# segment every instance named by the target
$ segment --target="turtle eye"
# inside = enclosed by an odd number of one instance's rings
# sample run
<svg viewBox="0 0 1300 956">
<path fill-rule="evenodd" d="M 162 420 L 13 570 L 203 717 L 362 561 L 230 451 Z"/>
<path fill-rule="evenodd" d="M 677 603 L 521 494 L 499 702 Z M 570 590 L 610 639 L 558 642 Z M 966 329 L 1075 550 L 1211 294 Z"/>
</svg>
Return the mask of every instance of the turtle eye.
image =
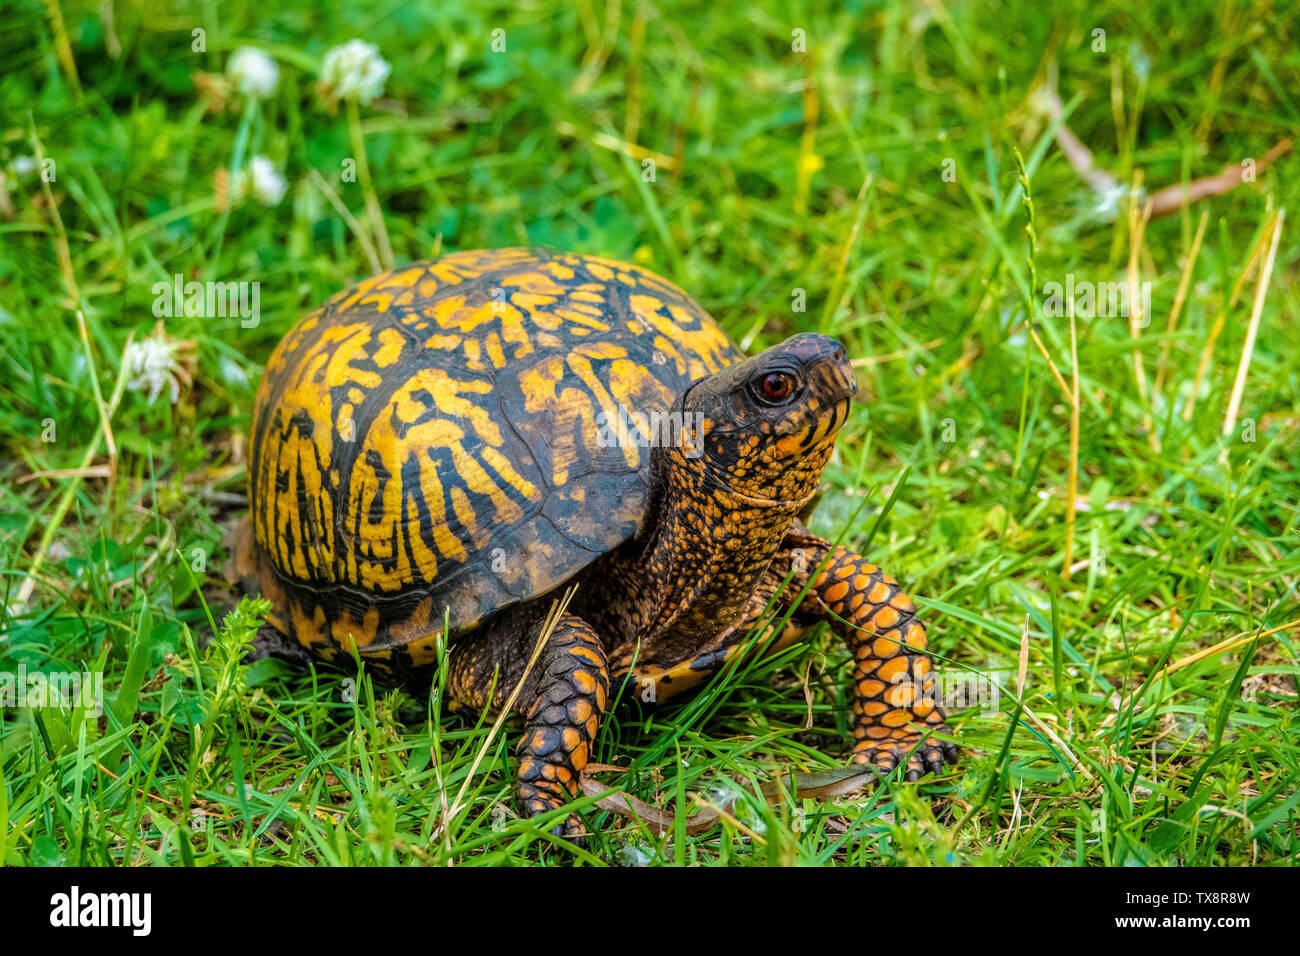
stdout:
<svg viewBox="0 0 1300 956">
<path fill-rule="evenodd" d="M 764 376 L 761 380 L 759 389 L 762 397 L 767 401 L 775 403 L 784 402 L 792 396 L 795 390 L 796 382 L 793 376 L 787 373 L 773 372 Z"/>
</svg>

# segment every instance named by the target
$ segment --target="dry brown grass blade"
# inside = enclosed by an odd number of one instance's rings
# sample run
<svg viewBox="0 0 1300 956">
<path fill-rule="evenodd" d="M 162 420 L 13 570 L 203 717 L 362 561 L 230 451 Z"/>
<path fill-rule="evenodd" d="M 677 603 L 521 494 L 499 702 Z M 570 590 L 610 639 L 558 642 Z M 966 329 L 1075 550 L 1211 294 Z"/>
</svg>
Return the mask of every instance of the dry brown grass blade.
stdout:
<svg viewBox="0 0 1300 956">
<path fill-rule="evenodd" d="M 1029 335 L 1047 364 L 1052 375 L 1061 389 L 1063 396 L 1067 402 L 1072 401 L 1072 394 L 1070 388 L 1035 329 L 1032 325 L 1028 327 Z"/>
<path fill-rule="evenodd" d="M 812 177 L 820 163 L 815 146 L 820 104 L 820 95 L 814 71 L 814 57 L 808 55 L 802 99 L 804 121 L 796 172 L 796 187 L 793 207 L 795 216 L 806 217 Z"/>
<path fill-rule="evenodd" d="M 597 34 L 594 29 L 595 17 L 589 3 L 580 4 L 580 18 L 588 35 L 589 47 L 584 55 L 581 71 L 572 84 L 570 92 L 574 96 L 581 96 L 589 92 L 602 71 L 609 56 L 616 46 L 622 14 L 622 0 L 607 0 L 604 29 Z"/>
<path fill-rule="evenodd" d="M 91 373 L 90 378 L 92 392 L 99 415 L 101 427 L 109 458 L 108 467 L 108 478 L 110 485 L 116 483 L 118 451 L 111 423 L 112 413 L 103 397 L 100 389 L 90 342 L 83 312 L 79 307 L 76 312 L 79 335 Z"/>
<path fill-rule="evenodd" d="M 641 115 L 641 59 L 647 25 L 646 0 L 635 0 L 635 7 L 627 44 L 629 53 L 627 61 L 627 78 L 625 84 L 625 101 L 626 105 L 623 138 L 625 142 L 634 143 L 638 140 Z"/>
<path fill-rule="evenodd" d="M 1220 311 L 1216 317 L 1201 353 L 1188 400 L 1183 410 L 1183 421 L 1191 421 L 1203 381 L 1209 367 L 1217 341 L 1225 326 L 1228 313 L 1235 307 L 1242 291 L 1262 253 L 1266 241 L 1270 239 L 1273 226 L 1276 219 L 1275 213 L 1259 235 L 1233 288 L 1228 302 Z"/>
<path fill-rule="evenodd" d="M 76 101 L 80 103 L 82 96 L 82 88 L 74 56 L 58 0 L 46 0 L 47 12 L 50 20 L 57 56 Z"/>
<path fill-rule="evenodd" d="M 62 279 L 70 300 L 70 307 L 77 310 L 81 305 L 80 292 L 72 262 L 66 229 L 48 179 L 44 174 L 44 166 L 47 159 L 42 142 L 37 135 L 33 119 L 31 138 L 38 166 L 42 171 L 40 178 L 42 194 L 47 205 L 54 230 L 53 241 Z"/>
<path fill-rule="evenodd" d="M 21 485 L 35 480 L 77 478 L 83 479 L 90 478 L 109 478 L 110 470 L 107 465 L 92 465 L 82 468 L 51 469 L 33 472 L 17 479 L 16 484 Z"/>
<path fill-rule="evenodd" d="M 80 486 L 83 474 L 97 455 L 105 433 L 102 429 L 96 429 L 92 434 L 80 464 L 72 470 L 71 478 L 48 521 L 12 607 L 17 610 L 24 607 L 34 591 L 38 577 L 56 533 L 60 527 Z M 124 393 L 128 377 L 129 365 L 124 359 L 120 364 L 118 375 L 113 391 L 103 413 L 110 421 L 118 406 Z M 123 350 L 124 356 L 134 340 L 134 332 L 128 334 Z M 93 362 L 90 364 L 91 374 L 95 375 Z"/>
<path fill-rule="evenodd" d="M 1247 644 L 1254 640 L 1263 640 L 1286 630 L 1300 627 L 1300 619 L 1296 619 L 1260 632 L 1244 631 L 1211 646 L 1195 652 L 1165 667 L 1157 673 L 1149 683 L 1155 685 L 1171 674 L 1187 666 Z M 1126 712 L 1129 706 L 1129 699 L 1124 699 L 1117 708 L 1103 720 L 1099 727 L 1113 726 L 1118 716 Z"/>
<path fill-rule="evenodd" d="M 1223 425 L 1223 435 L 1229 435 L 1234 431 L 1244 392 L 1245 383 L 1257 338 L 1264 302 L 1268 292 L 1279 243 L 1285 220 L 1285 209 L 1279 209 L 1275 217 L 1269 250 L 1264 262 L 1257 285 L 1251 317 L 1242 349 L 1237 372 Z"/>
<path fill-rule="evenodd" d="M 651 159 L 659 170 L 678 171 L 679 165 L 673 157 L 643 147 L 636 143 L 627 141 L 616 136 L 600 131 L 587 132 L 579 129 L 575 124 L 566 120 L 562 120 L 555 123 L 554 129 L 559 135 L 586 140 L 593 144 L 626 156 L 638 162 Z"/>
<path fill-rule="evenodd" d="M 451 806 L 446 812 L 440 828 L 445 829 L 465 805 L 465 798 L 479 766 L 485 758 L 506 719 L 510 715 L 527 679 L 566 610 L 576 589 L 575 585 L 568 588 L 562 598 L 554 602 L 543 624 L 531 655 L 519 680 L 504 703 L 499 709 L 493 724 L 479 749 Z"/>
<path fill-rule="evenodd" d="M 1080 438 L 1080 385 L 1077 324 L 1074 307 L 1068 309 L 1071 357 L 1071 386 L 1069 395 L 1070 409 L 1069 452 L 1069 470 L 1067 478 L 1067 506 L 1065 536 L 1061 574 L 1064 579 L 1069 580 L 1072 560 L 1075 527 L 1077 515 Z"/>
<path fill-rule="evenodd" d="M 1129 330 L 1133 345 L 1133 363 L 1136 382 L 1140 399 L 1145 403 L 1149 392 L 1143 356 L 1140 345 L 1140 330 L 1143 324 L 1142 304 L 1143 300 L 1139 290 L 1139 259 L 1144 240 L 1146 224 L 1149 220 L 1152 209 L 1150 201 L 1139 209 L 1136 189 L 1129 205 L 1129 224 L 1130 252 L 1126 273 L 1129 295 Z M 1150 416 L 1145 416 L 1144 424 L 1148 433 L 1152 433 Z"/>
<path fill-rule="evenodd" d="M 311 168 L 310 173 L 311 180 L 322 192 L 353 234 L 367 259 L 372 273 L 380 273 L 383 268 L 376 250 L 370 236 L 344 204 L 334 189 L 315 168 Z"/>
<path fill-rule="evenodd" d="M 1168 358 L 1174 333 L 1185 301 L 1208 222 L 1209 209 L 1202 211 L 1189 253 L 1181 275 L 1175 298 L 1165 328 L 1165 339 L 1160 354 L 1152 396 L 1153 404 L 1159 400 L 1168 368 Z"/>
<path fill-rule="evenodd" d="M 1243 632 L 1209 647 L 1193 653 L 1165 667 L 1155 676 L 1157 681 L 1174 672 L 1202 660 L 1247 644 L 1256 638 L 1263 639 L 1291 628 L 1300 628 L 1300 618 L 1261 632 L 1257 635 L 1252 631 Z"/>
<path fill-rule="evenodd" d="M 903 349 L 892 352 L 852 359 L 850 364 L 854 367 L 868 367 L 900 359 L 909 357 L 923 351 L 929 351 L 946 341 L 940 337 L 911 348 Z"/>
<path fill-rule="evenodd" d="M 1023 698 L 1027 673 L 1030 645 L 1030 614 L 1025 615 L 1018 658 L 1016 693 L 1018 698 Z"/>
</svg>

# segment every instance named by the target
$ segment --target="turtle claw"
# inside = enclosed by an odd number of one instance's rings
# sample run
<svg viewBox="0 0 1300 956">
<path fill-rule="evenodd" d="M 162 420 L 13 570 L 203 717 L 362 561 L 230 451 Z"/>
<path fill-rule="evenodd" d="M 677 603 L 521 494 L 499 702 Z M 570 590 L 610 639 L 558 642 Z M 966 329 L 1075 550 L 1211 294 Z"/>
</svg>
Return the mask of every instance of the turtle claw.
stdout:
<svg viewBox="0 0 1300 956">
<path fill-rule="evenodd" d="M 586 848 L 588 833 L 584 821 L 576 814 L 570 814 L 562 823 L 552 828 L 550 832 L 554 835 L 570 843 L 579 848 Z"/>
<path fill-rule="evenodd" d="M 527 816 L 534 817 L 561 808 L 567 801 L 566 797 L 539 787 L 528 787 L 522 784 L 519 789 L 519 803 Z M 550 834 L 581 848 L 585 846 L 588 833 L 584 821 L 577 813 L 570 813 L 566 818 L 549 829 Z"/>
<path fill-rule="evenodd" d="M 915 734 L 898 739 L 879 741 L 861 741 L 855 749 L 853 759 L 855 763 L 873 765 L 888 777 L 905 759 L 907 766 L 903 777 L 906 782 L 916 782 L 926 775 L 940 776 L 946 763 L 954 763 L 957 758 L 957 747 L 950 742 L 938 740 L 930 737 L 923 740 L 921 735 Z"/>
<path fill-rule="evenodd" d="M 300 643 L 284 634 L 271 625 L 267 624 L 260 627 L 254 638 L 247 646 L 241 663 L 250 664 L 263 658 L 274 658 L 285 662 L 296 670 L 304 671 L 309 668 L 313 660 L 309 651 Z"/>
</svg>

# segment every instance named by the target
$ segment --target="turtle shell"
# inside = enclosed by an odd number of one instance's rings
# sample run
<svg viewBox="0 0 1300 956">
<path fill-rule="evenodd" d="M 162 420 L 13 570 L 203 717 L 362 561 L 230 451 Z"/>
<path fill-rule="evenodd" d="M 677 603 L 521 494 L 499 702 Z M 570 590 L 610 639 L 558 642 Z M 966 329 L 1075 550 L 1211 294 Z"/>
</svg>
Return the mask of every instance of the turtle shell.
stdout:
<svg viewBox="0 0 1300 956">
<path fill-rule="evenodd" d="M 423 667 L 435 657 L 434 636 L 448 619 L 452 635 L 472 629 L 488 615 L 549 592 L 635 533 L 646 506 L 649 447 L 607 440 L 623 409 L 641 413 L 664 409 L 687 385 L 741 357 L 714 321 L 678 287 L 637 266 L 594 257 L 521 249 L 458 252 L 375 276 L 335 296 L 299 321 L 273 352 L 255 402 L 250 460 L 250 519 L 239 539 L 237 565 L 249 585 L 272 600 L 274 625 L 324 658 L 356 651 L 369 660 L 389 659 L 397 670 Z"/>
</svg>

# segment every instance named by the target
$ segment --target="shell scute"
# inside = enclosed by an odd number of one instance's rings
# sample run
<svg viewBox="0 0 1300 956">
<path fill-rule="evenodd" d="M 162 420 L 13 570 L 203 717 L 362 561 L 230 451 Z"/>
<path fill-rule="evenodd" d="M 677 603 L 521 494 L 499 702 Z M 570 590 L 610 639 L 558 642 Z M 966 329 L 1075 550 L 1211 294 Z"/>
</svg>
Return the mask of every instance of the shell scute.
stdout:
<svg viewBox="0 0 1300 956">
<path fill-rule="evenodd" d="M 311 649 L 327 656 L 353 652 L 415 667 L 432 660 L 435 633 L 448 617 L 453 633 L 472 629 L 488 615 L 549 592 L 635 532 L 645 509 L 649 448 L 637 440 L 610 442 L 610 429 L 627 414 L 664 410 L 689 383 L 740 358 L 720 328 L 680 289 L 639 267 L 595 257 L 509 249 L 457 253 L 368 278 L 304 317 L 284 338 L 269 361 L 255 406 L 249 471 L 253 577 L 276 606 L 275 621 Z"/>
</svg>

